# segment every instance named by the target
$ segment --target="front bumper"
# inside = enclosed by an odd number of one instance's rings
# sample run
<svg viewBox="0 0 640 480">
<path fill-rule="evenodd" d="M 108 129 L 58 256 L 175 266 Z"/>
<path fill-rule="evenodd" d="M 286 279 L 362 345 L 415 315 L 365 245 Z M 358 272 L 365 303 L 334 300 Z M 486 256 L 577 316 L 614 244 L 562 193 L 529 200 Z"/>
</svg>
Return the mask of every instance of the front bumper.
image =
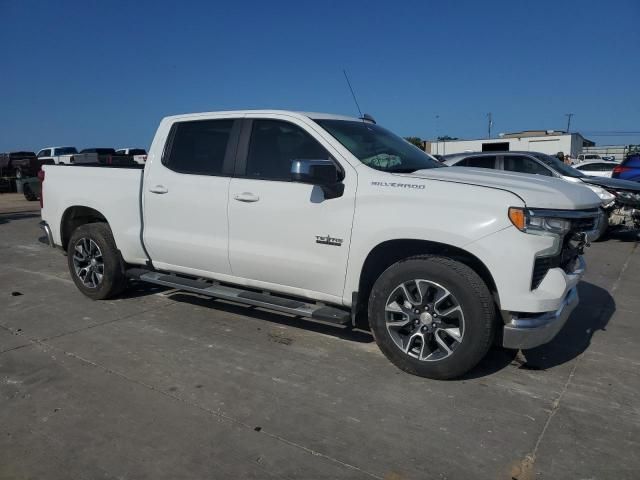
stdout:
<svg viewBox="0 0 640 480">
<path fill-rule="evenodd" d="M 523 316 L 514 313 L 510 314 L 511 318 L 504 326 L 503 331 L 503 346 L 507 348 L 520 349 L 528 349 L 536 347 L 551 341 L 563 327 L 570 315 L 577 305 L 579 301 L 577 287 L 573 286 L 565 296 L 559 307 L 556 311 L 532 315 Z"/>
<path fill-rule="evenodd" d="M 46 221 L 41 221 L 39 224 L 40 227 L 44 232 L 47 238 L 47 241 L 50 247 L 55 247 L 55 244 L 53 240 L 53 235 L 51 229 Z"/>
</svg>

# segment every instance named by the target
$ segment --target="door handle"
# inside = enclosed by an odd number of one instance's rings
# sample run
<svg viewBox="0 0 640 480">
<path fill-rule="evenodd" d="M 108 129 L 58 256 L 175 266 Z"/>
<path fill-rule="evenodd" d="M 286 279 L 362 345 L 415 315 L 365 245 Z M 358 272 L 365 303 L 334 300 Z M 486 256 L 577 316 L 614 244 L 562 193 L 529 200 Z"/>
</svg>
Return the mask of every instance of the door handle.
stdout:
<svg viewBox="0 0 640 480">
<path fill-rule="evenodd" d="M 250 192 L 245 192 L 238 194 L 234 195 L 234 199 L 238 201 L 249 203 L 251 202 L 255 202 L 259 201 L 260 197 Z"/>
<path fill-rule="evenodd" d="M 168 188 L 162 185 L 156 185 L 156 186 L 149 188 L 149 192 L 159 194 L 163 194 L 168 193 Z"/>
</svg>

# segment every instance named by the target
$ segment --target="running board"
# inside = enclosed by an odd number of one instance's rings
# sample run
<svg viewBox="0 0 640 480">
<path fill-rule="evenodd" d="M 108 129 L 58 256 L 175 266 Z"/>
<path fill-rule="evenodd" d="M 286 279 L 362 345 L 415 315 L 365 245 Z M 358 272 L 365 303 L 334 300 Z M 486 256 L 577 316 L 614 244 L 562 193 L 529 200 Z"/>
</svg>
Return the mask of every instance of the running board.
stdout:
<svg viewBox="0 0 640 480">
<path fill-rule="evenodd" d="M 351 323 L 351 317 L 350 312 L 333 307 L 314 304 L 282 297 L 222 285 L 205 280 L 188 278 L 136 268 L 127 271 L 127 277 L 154 284 L 161 285 L 207 296 L 231 301 L 313 319 L 336 324 L 347 325 Z"/>
</svg>

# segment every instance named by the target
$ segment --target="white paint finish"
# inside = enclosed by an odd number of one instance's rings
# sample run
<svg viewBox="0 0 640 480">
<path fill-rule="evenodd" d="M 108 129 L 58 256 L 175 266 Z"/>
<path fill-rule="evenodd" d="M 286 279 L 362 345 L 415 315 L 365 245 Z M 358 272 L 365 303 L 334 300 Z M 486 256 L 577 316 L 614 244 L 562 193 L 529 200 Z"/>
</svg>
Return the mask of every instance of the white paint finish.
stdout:
<svg viewBox="0 0 640 480">
<path fill-rule="evenodd" d="M 225 274 L 231 274 L 228 258 L 228 235 L 227 206 L 230 178 L 226 177 L 206 176 L 176 173 L 157 161 L 147 174 L 143 188 L 144 204 L 144 240 L 146 248 L 156 267 L 171 270 L 186 268 Z"/>
<path fill-rule="evenodd" d="M 238 178 L 231 179 L 229 207 L 229 256 L 234 276 L 313 291 L 339 298 L 343 294 L 345 270 L 347 264 L 357 185 L 356 172 L 329 140 L 310 128 L 308 121 L 297 116 L 279 112 L 247 113 L 246 118 L 278 120 L 294 124 L 305 130 L 329 152 L 345 171 L 344 193 L 340 198 L 326 199 L 320 187 L 301 183 Z M 316 243 L 316 236 L 328 236 L 343 239 L 341 246 Z M 260 199 L 252 202 L 239 201 L 235 197 L 243 194 L 251 194 Z"/>
<path fill-rule="evenodd" d="M 355 197 L 355 174 L 351 172 L 351 185 L 347 186 L 343 197 L 326 200 L 320 187 L 300 183 L 256 180 L 235 178 L 231 181 L 229 209 L 229 253 L 232 269 L 235 276 L 305 289 L 341 297 L 343 292 L 345 271 L 348 256 Z M 240 192 L 251 192 L 259 197 L 259 201 L 248 203 L 233 199 L 234 195 Z M 316 236 L 327 236 L 342 239 L 341 246 L 316 243 Z"/>
<path fill-rule="evenodd" d="M 555 179 L 479 169 L 442 168 L 401 175 L 377 171 L 365 166 L 304 113 L 278 111 L 243 111 L 182 115 L 163 119 L 157 131 L 145 165 L 143 202 L 145 242 L 155 265 L 164 269 L 350 306 L 352 292 L 358 290 L 360 273 L 366 257 L 377 244 L 396 239 L 427 240 L 468 250 L 487 266 L 494 278 L 503 308 L 534 312 L 554 310 L 576 278 L 565 278 L 564 272 L 553 270 L 536 291 L 529 291 L 535 254 L 550 247 L 550 238 L 522 233 L 511 226 L 506 213 L 510 206 L 577 209 L 598 207 L 600 201 L 590 190 Z M 296 183 L 176 174 L 159 163 L 170 127 L 176 121 L 242 117 L 281 118 L 299 125 L 326 147 L 346 171 L 344 196 L 336 199 L 323 200 L 317 187 Z M 140 224 L 139 207 L 140 170 L 82 167 L 70 168 L 46 167 L 44 219 L 49 222 L 59 243 L 59 223 L 65 208 L 74 204 L 90 206 L 103 213 L 111 224 L 118 246 L 129 263 L 145 263 L 139 238 Z M 341 247 L 316 244 L 316 235 L 327 235 L 344 239 Z M 238 202 L 232 197 L 249 192 L 257 202 Z M 160 184 L 168 193 L 149 193 Z"/>
<path fill-rule="evenodd" d="M 61 155 L 57 150 L 64 148 L 76 148 L 72 147 L 56 146 L 58 147 L 46 147 L 37 152 L 38 160 L 42 161 L 53 160 L 56 165 L 60 164 L 71 165 L 71 157 L 75 154 L 65 154 Z M 51 150 L 50 155 L 40 157 L 41 152 L 46 150 Z"/>
<path fill-rule="evenodd" d="M 601 160 L 587 160 L 573 165 L 573 167 L 581 171 L 586 175 L 611 178 L 614 168 L 620 163 L 618 162 L 607 161 Z M 604 168 L 601 170 L 593 170 L 592 167 L 599 167 Z"/>
<path fill-rule="evenodd" d="M 92 208 L 102 214 L 108 221 L 117 245 L 126 261 L 135 264 L 143 264 L 146 258 L 140 240 L 140 190 L 142 170 L 94 167 L 73 167 L 50 165 L 44 165 L 45 179 L 43 186 L 43 201 L 42 218 L 49 223 L 56 244 L 62 244 L 60 228 L 64 213 L 69 207 L 80 206 Z"/>
</svg>

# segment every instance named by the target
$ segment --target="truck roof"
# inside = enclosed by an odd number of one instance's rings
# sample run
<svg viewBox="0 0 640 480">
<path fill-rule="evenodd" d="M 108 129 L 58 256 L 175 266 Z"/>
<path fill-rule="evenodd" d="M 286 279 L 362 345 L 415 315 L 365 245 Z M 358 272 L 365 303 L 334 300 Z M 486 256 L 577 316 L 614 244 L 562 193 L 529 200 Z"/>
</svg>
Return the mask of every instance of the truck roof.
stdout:
<svg viewBox="0 0 640 480">
<path fill-rule="evenodd" d="M 298 118 L 303 118 L 305 117 L 313 120 L 328 119 L 358 121 L 361 120 L 357 118 L 348 116 L 316 112 L 304 112 L 284 110 L 279 110 L 260 109 L 256 110 L 246 110 L 224 111 L 218 111 L 194 113 L 183 114 L 165 117 L 164 120 L 185 120 L 214 115 L 224 114 L 225 115 L 239 115 L 237 116 L 255 114 L 278 114 L 287 115 Z"/>
</svg>

